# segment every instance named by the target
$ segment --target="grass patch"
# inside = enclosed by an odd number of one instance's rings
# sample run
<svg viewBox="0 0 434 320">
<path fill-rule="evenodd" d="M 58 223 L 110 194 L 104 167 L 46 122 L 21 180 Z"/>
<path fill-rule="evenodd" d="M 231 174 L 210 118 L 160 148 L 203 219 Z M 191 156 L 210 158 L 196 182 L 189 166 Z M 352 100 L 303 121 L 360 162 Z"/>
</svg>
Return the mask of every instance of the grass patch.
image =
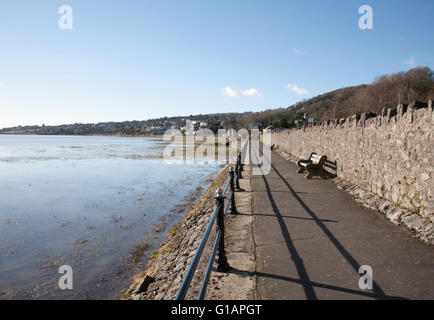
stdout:
<svg viewBox="0 0 434 320">
<path fill-rule="evenodd" d="M 383 198 L 385 196 L 386 192 L 386 190 L 385 185 L 382 185 L 381 187 L 381 191 Z"/>
</svg>

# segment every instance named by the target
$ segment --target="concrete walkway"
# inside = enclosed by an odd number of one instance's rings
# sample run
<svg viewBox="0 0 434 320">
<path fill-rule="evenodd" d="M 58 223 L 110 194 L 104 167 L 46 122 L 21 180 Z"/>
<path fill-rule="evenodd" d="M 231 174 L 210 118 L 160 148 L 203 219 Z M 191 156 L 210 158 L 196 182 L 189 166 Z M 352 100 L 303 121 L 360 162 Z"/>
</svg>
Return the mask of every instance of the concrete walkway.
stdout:
<svg viewBox="0 0 434 320">
<path fill-rule="evenodd" d="M 337 189 L 331 181 L 315 179 L 306 181 L 303 174 L 298 174 L 296 165 L 284 159 L 276 153 L 272 152 L 272 170 L 267 176 L 251 176 L 251 183 L 253 207 L 253 231 L 256 254 L 256 299 L 434 299 L 434 249 L 414 238 L 405 230 L 392 224 L 380 213 L 367 209 L 354 201 L 350 196 Z M 357 272 L 362 265 L 372 266 L 374 285 L 373 290 L 359 288 L 359 280 L 362 275 Z"/>
</svg>

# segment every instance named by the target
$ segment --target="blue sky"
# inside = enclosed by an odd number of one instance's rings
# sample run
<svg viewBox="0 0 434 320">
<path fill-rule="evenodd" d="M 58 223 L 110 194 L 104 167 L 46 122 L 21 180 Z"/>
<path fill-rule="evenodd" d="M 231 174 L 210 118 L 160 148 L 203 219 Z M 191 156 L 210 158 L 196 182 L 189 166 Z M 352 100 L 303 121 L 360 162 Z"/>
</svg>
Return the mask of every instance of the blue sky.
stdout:
<svg viewBox="0 0 434 320">
<path fill-rule="evenodd" d="M 432 23 L 434 1 L 347 0 L 333 1 L 316 0 L 254 1 L 241 0 L 223 1 L 158 0 L 154 1 L 136 0 L 125 1 L 93 0 L 33 1 L 5 0 L 0 2 L 0 128 L 14 125 L 137 120 L 166 116 L 206 113 L 255 111 L 289 106 L 298 101 L 341 87 L 372 82 L 377 75 L 408 70 L 415 66 L 428 66 L 434 70 L 434 35 Z M 359 29 L 359 6 L 368 4 L 373 8 L 374 30 Z M 60 5 L 69 5 L 73 10 L 73 30 L 62 30 L 57 26 L 61 16 L 58 12 Z"/>
</svg>

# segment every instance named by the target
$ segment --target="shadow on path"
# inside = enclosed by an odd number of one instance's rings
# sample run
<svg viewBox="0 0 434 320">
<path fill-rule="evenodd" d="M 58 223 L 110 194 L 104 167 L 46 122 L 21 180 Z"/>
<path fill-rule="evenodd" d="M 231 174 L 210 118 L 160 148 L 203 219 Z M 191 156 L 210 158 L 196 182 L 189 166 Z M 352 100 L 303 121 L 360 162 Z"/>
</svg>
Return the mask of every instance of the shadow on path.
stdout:
<svg viewBox="0 0 434 320">
<path fill-rule="evenodd" d="M 312 221 L 315 219 L 303 217 L 291 216 L 281 215 L 282 218 L 294 219 L 301 220 L 305 220 Z M 262 213 L 248 214 L 238 213 L 238 215 L 253 216 L 266 216 L 273 217 L 276 215 L 270 214 L 260 214 Z M 321 221 L 323 222 L 338 223 L 338 221 L 329 219 L 322 219 Z"/>
<path fill-rule="evenodd" d="M 286 185 L 294 197 L 301 205 L 304 209 L 312 218 L 330 240 L 337 249 L 358 274 L 360 265 L 355 259 L 344 247 L 336 238 L 323 222 L 316 215 L 297 194 L 285 178 L 281 174 L 273 164 L 270 165 L 276 173 Z M 391 297 L 386 296 L 384 292 L 378 284 L 374 280 L 373 285 L 374 297 L 378 299 L 390 299 Z M 271 190 L 269 193 L 270 201 L 272 201 L 271 194 Z M 265 175 L 263 177 L 264 181 L 266 181 Z M 268 186 L 268 183 L 265 184 Z"/>
<path fill-rule="evenodd" d="M 262 177 L 264 181 L 267 191 L 268 196 L 274 212 L 277 218 L 280 227 L 287 247 L 292 259 L 293 260 L 300 278 L 299 282 L 303 287 L 307 300 L 317 300 L 317 298 L 303 262 L 297 251 L 291 238 L 285 223 L 281 214 L 275 202 L 268 182 L 264 175 Z"/>
<path fill-rule="evenodd" d="M 320 288 L 325 289 L 357 295 L 371 298 L 378 299 L 378 294 L 369 292 L 362 291 L 325 284 L 313 281 L 310 281 L 309 284 L 312 287 Z M 254 276 L 273 279 L 286 281 L 295 283 L 303 285 L 302 281 L 299 279 L 282 276 L 260 272 L 253 272 L 241 270 L 234 268 L 233 267 L 229 273 L 231 273 L 242 276 L 250 277 Z M 401 297 L 386 296 L 386 295 L 382 298 L 390 300 L 407 300 Z"/>
</svg>

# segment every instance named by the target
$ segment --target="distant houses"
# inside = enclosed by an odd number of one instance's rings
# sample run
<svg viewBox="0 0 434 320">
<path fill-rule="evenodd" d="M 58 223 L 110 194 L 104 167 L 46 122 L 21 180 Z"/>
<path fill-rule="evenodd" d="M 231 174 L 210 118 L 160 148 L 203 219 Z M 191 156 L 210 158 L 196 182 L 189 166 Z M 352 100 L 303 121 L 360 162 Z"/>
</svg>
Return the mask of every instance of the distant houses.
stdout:
<svg viewBox="0 0 434 320">
<path fill-rule="evenodd" d="M 168 130 L 172 129 L 179 130 L 184 133 L 187 131 L 186 125 L 188 120 L 193 125 L 192 129 L 196 131 L 202 128 L 206 128 L 215 132 L 219 129 L 224 128 L 229 128 L 233 122 L 240 115 L 236 113 L 227 113 L 225 114 L 217 114 L 201 115 L 182 117 L 167 117 L 140 121 L 108 122 L 92 124 L 83 124 L 79 123 L 53 126 L 46 125 L 38 126 L 22 126 L 0 129 L 0 134 L 28 134 L 51 135 L 90 135 L 94 134 L 111 135 L 162 135 Z"/>
</svg>

